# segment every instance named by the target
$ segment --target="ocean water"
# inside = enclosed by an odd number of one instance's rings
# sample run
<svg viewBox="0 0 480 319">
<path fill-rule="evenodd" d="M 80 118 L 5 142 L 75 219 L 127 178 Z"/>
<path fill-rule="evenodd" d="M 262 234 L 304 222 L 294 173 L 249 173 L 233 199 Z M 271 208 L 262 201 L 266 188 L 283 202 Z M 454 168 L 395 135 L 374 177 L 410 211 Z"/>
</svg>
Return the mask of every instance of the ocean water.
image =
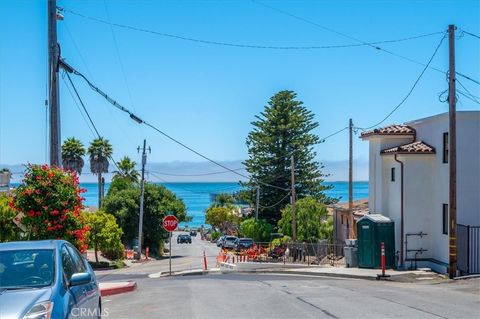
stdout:
<svg viewBox="0 0 480 319">
<path fill-rule="evenodd" d="M 210 205 L 211 201 L 210 194 L 214 193 L 229 192 L 235 192 L 242 188 L 236 183 L 166 183 L 165 186 L 185 202 L 188 211 L 188 215 L 192 216 L 192 221 L 188 223 L 189 226 L 198 227 L 205 223 L 205 209 Z M 331 182 L 326 184 L 334 185 L 332 189 L 325 192 L 329 196 L 339 198 L 340 201 L 348 201 L 348 182 Z M 98 200 L 98 188 L 96 183 L 82 183 L 80 186 L 88 191 L 83 194 L 86 206 L 97 206 Z M 353 195 L 354 200 L 363 199 L 368 198 L 368 182 L 354 182 L 353 187 Z M 109 183 L 105 184 L 105 193 L 108 192 Z"/>
</svg>

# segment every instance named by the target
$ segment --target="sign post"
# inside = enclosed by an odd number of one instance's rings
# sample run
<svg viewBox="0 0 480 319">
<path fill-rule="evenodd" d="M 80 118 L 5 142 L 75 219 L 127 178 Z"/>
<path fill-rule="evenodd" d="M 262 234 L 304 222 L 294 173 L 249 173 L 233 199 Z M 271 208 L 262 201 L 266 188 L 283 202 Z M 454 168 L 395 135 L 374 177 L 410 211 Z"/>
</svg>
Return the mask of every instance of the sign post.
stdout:
<svg viewBox="0 0 480 319">
<path fill-rule="evenodd" d="M 178 219 L 173 215 L 167 215 L 163 220 L 163 228 L 167 231 L 169 232 L 169 273 L 170 277 L 172 273 L 171 270 L 171 261 L 172 253 L 171 246 L 172 236 L 172 232 L 177 228 L 178 224 Z"/>
</svg>

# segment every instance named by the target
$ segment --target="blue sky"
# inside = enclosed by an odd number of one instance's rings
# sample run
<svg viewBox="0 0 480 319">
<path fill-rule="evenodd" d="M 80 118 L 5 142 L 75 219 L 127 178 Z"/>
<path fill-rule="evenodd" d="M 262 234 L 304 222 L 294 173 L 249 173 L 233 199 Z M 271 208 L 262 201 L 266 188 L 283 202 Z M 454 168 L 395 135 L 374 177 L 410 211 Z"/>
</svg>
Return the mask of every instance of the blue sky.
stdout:
<svg viewBox="0 0 480 319">
<path fill-rule="evenodd" d="M 350 116 L 359 127 L 368 126 L 382 119 L 406 94 L 422 70 L 421 66 L 368 47 L 315 50 L 270 50 L 229 47 L 190 42 L 108 26 L 67 13 L 64 20 L 57 23 L 63 57 L 105 91 L 140 116 L 192 147 L 217 160 L 231 161 L 244 159 L 247 154 L 245 139 L 251 128 L 250 123 L 274 93 L 284 89 L 294 90 L 309 109 L 315 113 L 319 126 L 315 133 L 322 137 L 347 125 Z M 311 46 L 355 44 L 352 40 L 247 0 L 213 1 L 156 1 L 128 0 L 82 1 L 62 0 L 58 5 L 86 15 L 114 22 L 176 35 L 213 41 L 270 46 Z M 14 1 L 2 0 L 0 7 L 0 163 L 9 164 L 45 162 L 45 106 L 47 58 L 47 1 Z M 451 23 L 474 34 L 480 34 L 480 1 L 276 1 L 262 0 L 266 4 L 365 41 L 383 41 L 442 31 Z M 135 159 L 139 158 L 136 149 L 145 137 L 152 148 L 150 162 L 199 161 L 203 160 L 147 128 L 138 125 L 95 94 L 78 78 L 73 78 L 98 129 L 113 145 L 115 159 L 127 154 Z M 448 105 L 439 101 L 438 95 L 448 87 L 443 74 L 429 69 L 409 99 L 385 124 L 398 123 L 447 111 Z M 87 144 L 93 137 L 62 80 L 61 85 L 62 138 L 75 136 Z M 437 34 L 414 40 L 380 45 L 386 49 L 424 63 L 428 61 L 441 37 Z M 479 80 L 480 40 L 466 35 L 457 40 L 457 70 Z M 348 134 L 344 132 L 317 147 L 318 159 L 324 161 L 340 161 L 348 158 Z M 445 40 L 431 65 L 446 71 L 448 64 L 448 48 Z M 367 143 L 355 138 L 355 158 L 362 162 L 368 158 Z M 478 109 L 479 105 L 459 96 L 458 110 Z M 480 96 L 480 85 L 461 79 L 473 95 Z"/>
</svg>

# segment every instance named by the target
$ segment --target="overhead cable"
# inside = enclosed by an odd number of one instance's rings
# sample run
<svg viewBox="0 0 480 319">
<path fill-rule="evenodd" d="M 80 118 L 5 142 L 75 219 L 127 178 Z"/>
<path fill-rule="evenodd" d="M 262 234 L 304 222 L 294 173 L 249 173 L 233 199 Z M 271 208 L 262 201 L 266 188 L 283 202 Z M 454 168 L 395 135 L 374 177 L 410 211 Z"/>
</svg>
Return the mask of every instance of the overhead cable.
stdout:
<svg viewBox="0 0 480 319">
<path fill-rule="evenodd" d="M 102 138 L 98 131 L 85 106 L 68 72 L 65 72 L 70 83 L 79 101 L 89 120 L 96 133 L 98 138 Z M 122 171 L 119 167 L 117 163 L 110 154 L 108 158 L 113 162 L 119 173 L 120 174 L 122 175 Z"/>
<path fill-rule="evenodd" d="M 245 178 L 250 179 L 250 177 L 244 174 L 242 174 L 222 164 L 217 161 L 212 159 L 190 147 L 161 130 L 152 124 L 145 121 L 117 102 L 97 87 L 92 83 L 82 74 L 69 65 L 63 60 L 61 60 L 60 64 L 68 73 L 72 73 L 81 77 L 86 81 L 90 88 L 105 98 L 107 101 L 118 109 L 128 114 L 129 114 L 130 118 L 137 122 L 138 124 L 142 124 L 147 126 L 156 131 L 177 144 L 185 148 L 195 154 L 214 164 L 227 170 L 237 175 Z M 278 189 L 285 190 L 289 190 L 284 188 L 283 188 L 260 181 L 256 181 L 256 183 L 266 186 Z"/>
<path fill-rule="evenodd" d="M 444 34 L 440 41 L 436 47 L 432 55 L 423 69 L 413 84 L 406 96 L 380 121 L 371 126 L 360 128 L 359 126 L 358 129 L 365 130 L 367 130 L 376 127 L 384 122 L 399 108 L 403 105 L 413 92 L 415 88 L 433 60 L 441 45 L 446 37 L 447 33 L 444 33 Z"/>
<path fill-rule="evenodd" d="M 432 36 L 443 32 L 436 32 L 424 34 L 403 38 L 366 43 L 333 45 L 311 46 L 275 46 L 259 45 L 235 43 L 231 42 L 226 42 L 207 40 L 183 36 L 151 30 L 139 27 L 117 23 L 86 15 L 66 8 L 59 8 L 63 11 L 87 19 L 100 23 L 108 25 L 140 32 L 152 34 L 175 39 L 211 45 L 243 48 L 256 49 L 290 50 L 304 50 L 327 49 L 332 49 L 353 47 L 372 46 L 380 44 L 400 42 Z"/>
</svg>

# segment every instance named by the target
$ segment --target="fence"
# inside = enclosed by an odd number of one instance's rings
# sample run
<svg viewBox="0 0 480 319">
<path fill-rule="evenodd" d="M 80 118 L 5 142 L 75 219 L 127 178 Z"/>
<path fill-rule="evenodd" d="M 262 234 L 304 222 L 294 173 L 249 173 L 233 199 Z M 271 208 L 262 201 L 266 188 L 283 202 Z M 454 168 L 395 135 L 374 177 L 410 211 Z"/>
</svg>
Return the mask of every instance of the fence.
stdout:
<svg viewBox="0 0 480 319">
<path fill-rule="evenodd" d="M 242 257 L 247 260 L 252 261 L 267 262 L 290 263 L 298 263 L 312 265 L 326 265 L 337 266 L 344 265 L 343 254 L 343 250 L 344 244 L 330 244 L 325 240 L 314 243 L 291 243 L 274 246 L 270 243 L 258 242 L 252 248 L 236 253 L 238 260 L 242 260 Z"/>
<path fill-rule="evenodd" d="M 475 226 L 457 224 L 457 268 L 464 274 L 480 274 L 480 226 Z"/>
</svg>

